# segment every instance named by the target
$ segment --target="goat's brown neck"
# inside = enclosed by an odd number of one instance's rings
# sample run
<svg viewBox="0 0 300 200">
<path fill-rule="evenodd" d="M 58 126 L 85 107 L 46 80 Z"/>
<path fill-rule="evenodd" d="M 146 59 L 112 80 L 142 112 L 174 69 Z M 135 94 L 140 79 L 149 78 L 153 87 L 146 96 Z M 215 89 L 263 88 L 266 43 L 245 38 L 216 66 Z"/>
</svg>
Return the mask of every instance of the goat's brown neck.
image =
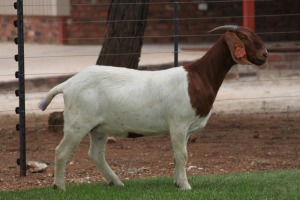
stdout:
<svg viewBox="0 0 300 200">
<path fill-rule="evenodd" d="M 211 109 L 219 89 L 227 73 L 230 69 L 235 63 L 232 58 L 228 47 L 225 40 L 223 35 L 216 43 L 203 57 L 196 61 L 190 64 L 184 65 L 184 69 L 188 72 L 188 80 L 189 82 L 188 87 L 188 91 L 190 98 L 191 103 L 193 107 L 196 111 L 196 114 L 201 117 L 208 115 Z"/>
</svg>

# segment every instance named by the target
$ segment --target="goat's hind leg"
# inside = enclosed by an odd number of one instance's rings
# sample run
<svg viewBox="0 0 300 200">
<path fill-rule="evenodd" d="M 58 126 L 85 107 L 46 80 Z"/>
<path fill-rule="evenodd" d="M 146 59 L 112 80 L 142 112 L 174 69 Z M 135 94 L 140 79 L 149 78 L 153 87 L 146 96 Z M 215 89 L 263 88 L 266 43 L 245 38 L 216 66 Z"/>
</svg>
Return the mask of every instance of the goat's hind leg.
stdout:
<svg viewBox="0 0 300 200">
<path fill-rule="evenodd" d="M 65 190 L 65 172 L 66 164 L 70 156 L 79 144 L 86 133 L 76 131 L 71 129 L 65 128 L 64 129 L 64 136 L 59 145 L 56 147 L 55 152 L 55 171 L 53 187 L 55 189 L 59 188 Z"/>
<path fill-rule="evenodd" d="M 89 156 L 95 163 L 104 177 L 109 183 L 111 185 L 124 186 L 124 185 L 120 180 L 118 176 L 113 172 L 106 161 L 105 156 L 105 152 L 106 144 L 108 136 L 105 134 L 98 133 L 95 129 L 94 131 L 90 133 L 90 143 Z"/>
</svg>

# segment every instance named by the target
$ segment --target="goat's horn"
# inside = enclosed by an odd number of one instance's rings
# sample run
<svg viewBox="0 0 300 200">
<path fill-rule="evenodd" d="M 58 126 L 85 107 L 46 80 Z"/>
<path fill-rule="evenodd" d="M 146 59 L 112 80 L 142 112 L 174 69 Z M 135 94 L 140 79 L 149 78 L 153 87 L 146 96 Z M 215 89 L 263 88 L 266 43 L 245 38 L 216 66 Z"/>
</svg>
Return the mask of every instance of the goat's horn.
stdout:
<svg viewBox="0 0 300 200">
<path fill-rule="evenodd" d="M 238 29 L 239 27 L 240 26 L 232 25 L 223 25 L 225 26 L 220 26 L 213 29 L 207 32 L 210 32 L 208 33 L 213 32 L 219 30 L 234 31 Z"/>
</svg>

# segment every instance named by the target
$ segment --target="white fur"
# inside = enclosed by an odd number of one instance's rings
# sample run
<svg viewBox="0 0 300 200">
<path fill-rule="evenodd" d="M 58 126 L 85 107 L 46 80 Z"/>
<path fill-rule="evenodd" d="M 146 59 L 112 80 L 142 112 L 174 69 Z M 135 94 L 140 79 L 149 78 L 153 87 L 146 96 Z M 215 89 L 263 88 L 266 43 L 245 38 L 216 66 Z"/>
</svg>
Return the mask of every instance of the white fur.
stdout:
<svg viewBox="0 0 300 200">
<path fill-rule="evenodd" d="M 175 184 L 185 190 L 191 188 L 187 180 L 185 168 L 187 157 L 187 141 L 190 133 L 201 129 L 205 126 L 209 116 L 202 118 L 197 117 L 194 110 L 191 106 L 188 90 L 187 72 L 181 67 L 174 68 L 160 71 L 140 71 L 123 68 L 104 66 L 90 66 L 68 80 L 52 89 L 44 100 L 38 106 L 44 111 L 48 105 L 56 94 L 63 93 L 65 106 L 64 115 L 64 137 L 56 149 L 55 168 L 55 177 L 54 184 L 64 190 L 65 184 L 64 175 L 66 163 L 70 155 L 80 142 L 85 135 L 90 132 L 91 145 L 90 145 L 89 156 L 93 159 L 106 180 L 116 185 L 123 185 L 119 178 L 111 169 L 108 165 L 105 159 L 105 146 L 108 135 L 127 136 L 128 132 L 133 132 L 150 136 L 170 133 L 174 153 L 175 163 Z"/>
</svg>

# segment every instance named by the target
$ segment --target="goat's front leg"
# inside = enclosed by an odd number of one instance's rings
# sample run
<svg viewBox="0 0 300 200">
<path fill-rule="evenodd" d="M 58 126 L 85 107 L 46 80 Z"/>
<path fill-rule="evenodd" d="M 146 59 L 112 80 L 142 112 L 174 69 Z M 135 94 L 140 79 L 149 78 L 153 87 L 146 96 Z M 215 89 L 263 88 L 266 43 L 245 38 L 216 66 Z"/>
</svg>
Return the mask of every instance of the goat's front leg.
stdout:
<svg viewBox="0 0 300 200">
<path fill-rule="evenodd" d="M 187 160 L 187 136 L 186 132 L 179 132 L 178 133 L 179 129 L 170 132 L 172 145 L 173 149 L 175 164 L 175 173 L 174 177 L 175 185 L 179 187 L 180 189 L 185 190 L 189 190 L 192 188 L 191 187 L 188 182 L 185 168 Z"/>
<path fill-rule="evenodd" d="M 105 178 L 111 185 L 124 186 L 124 185 L 120 180 L 118 176 L 114 173 L 107 163 L 105 157 L 105 151 L 107 139 L 107 135 L 106 134 L 96 133 L 94 130 L 90 135 L 90 143 L 89 156 L 96 164 L 101 173 Z"/>
</svg>

